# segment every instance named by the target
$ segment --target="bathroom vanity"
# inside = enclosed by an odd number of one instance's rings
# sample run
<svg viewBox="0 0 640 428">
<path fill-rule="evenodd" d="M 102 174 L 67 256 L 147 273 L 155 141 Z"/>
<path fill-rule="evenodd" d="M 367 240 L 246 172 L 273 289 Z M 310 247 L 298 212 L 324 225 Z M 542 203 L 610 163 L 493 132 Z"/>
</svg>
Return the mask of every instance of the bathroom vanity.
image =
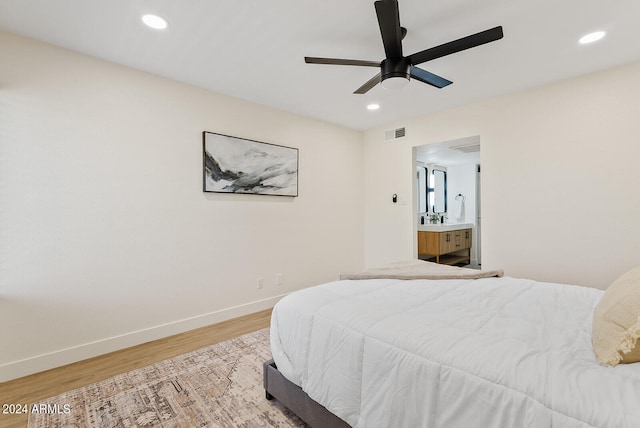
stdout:
<svg viewBox="0 0 640 428">
<path fill-rule="evenodd" d="M 473 224 L 467 223 L 461 224 L 444 224 L 418 225 L 418 257 L 421 259 L 431 259 L 435 257 L 435 262 L 438 263 L 451 265 L 460 264 L 469 264 L 471 258 L 472 230 Z"/>
</svg>

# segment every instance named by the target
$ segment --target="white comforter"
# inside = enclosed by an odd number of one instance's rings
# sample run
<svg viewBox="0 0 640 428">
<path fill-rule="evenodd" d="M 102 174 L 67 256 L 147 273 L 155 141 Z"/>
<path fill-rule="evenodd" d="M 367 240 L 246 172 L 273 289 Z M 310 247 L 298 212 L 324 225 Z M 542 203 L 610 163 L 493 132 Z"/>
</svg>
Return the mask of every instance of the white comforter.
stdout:
<svg viewBox="0 0 640 428">
<path fill-rule="evenodd" d="M 271 326 L 271 344 L 274 361 L 284 376 L 301 387 L 308 395 L 354 427 L 372 428 L 383 427 L 487 428 L 502 427 L 640 427 L 640 363 L 609 368 L 597 364 L 591 345 L 591 317 L 593 308 L 602 295 L 600 290 L 504 277 L 470 280 L 403 280 L 383 279 L 334 282 L 296 292 L 282 299 L 274 308 Z"/>
</svg>

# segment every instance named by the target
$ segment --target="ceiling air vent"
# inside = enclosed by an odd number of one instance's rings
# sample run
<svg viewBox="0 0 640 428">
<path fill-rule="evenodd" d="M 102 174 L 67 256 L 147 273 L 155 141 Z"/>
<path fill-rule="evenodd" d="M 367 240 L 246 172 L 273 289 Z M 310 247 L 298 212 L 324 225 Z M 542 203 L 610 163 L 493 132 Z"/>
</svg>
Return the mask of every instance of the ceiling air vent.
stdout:
<svg viewBox="0 0 640 428">
<path fill-rule="evenodd" d="M 469 145 L 463 145 L 451 147 L 451 149 L 460 151 L 466 153 L 471 153 L 480 151 L 480 144 L 471 144 Z"/>
<path fill-rule="evenodd" d="M 398 128 L 390 130 L 385 131 L 385 142 L 394 141 L 405 137 L 406 135 L 406 128 L 404 127 L 400 127 L 402 128 Z"/>
</svg>

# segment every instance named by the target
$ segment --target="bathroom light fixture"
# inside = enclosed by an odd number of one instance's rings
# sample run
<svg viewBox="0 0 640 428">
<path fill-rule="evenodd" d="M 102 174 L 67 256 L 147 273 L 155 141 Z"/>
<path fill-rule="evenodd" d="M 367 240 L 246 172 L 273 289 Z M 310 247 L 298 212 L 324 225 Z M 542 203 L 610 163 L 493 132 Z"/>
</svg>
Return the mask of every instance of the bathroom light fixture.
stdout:
<svg viewBox="0 0 640 428">
<path fill-rule="evenodd" d="M 606 32 L 602 31 L 597 31 L 585 35 L 579 39 L 579 43 L 582 44 L 587 44 L 592 43 L 601 39 L 606 35 Z"/>
<path fill-rule="evenodd" d="M 161 17 L 156 15 L 151 14 L 147 14 L 143 16 L 142 17 L 142 21 L 148 26 L 152 28 L 161 30 L 162 29 L 166 29 L 168 25 L 167 21 Z"/>
<path fill-rule="evenodd" d="M 380 107 L 380 105 L 376 103 L 372 103 L 367 105 L 367 109 L 372 111 L 374 110 L 378 110 Z"/>
</svg>

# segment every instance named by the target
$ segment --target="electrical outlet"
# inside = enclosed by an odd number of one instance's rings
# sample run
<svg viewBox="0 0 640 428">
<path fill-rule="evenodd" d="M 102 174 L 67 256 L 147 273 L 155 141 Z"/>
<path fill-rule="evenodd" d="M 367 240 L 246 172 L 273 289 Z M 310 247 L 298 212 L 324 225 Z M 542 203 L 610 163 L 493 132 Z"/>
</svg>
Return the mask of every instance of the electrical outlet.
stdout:
<svg viewBox="0 0 640 428">
<path fill-rule="evenodd" d="M 283 274 L 281 273 L 277 273 L 276 276 L 276 284 L 279 286 L 283 285 L 284 281 L 283 278 Z"/>
<path fill-rule="evenodd" d="M 256 285 L 257 289 L 262 289 L 263 287 L 263 279 L 262 277 L 258 277 L 256 281 Z"/>
</svg>

